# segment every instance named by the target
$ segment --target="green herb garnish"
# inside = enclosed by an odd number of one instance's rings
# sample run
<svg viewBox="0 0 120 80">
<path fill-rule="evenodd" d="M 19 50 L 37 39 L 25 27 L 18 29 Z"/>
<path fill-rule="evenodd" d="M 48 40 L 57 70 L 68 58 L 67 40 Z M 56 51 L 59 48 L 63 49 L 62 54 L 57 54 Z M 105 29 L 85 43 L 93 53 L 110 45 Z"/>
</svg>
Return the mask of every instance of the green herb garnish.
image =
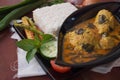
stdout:
<svg viewBox="0 0 120 80">
<path fill-rule="evenodd" d="M 25 25 L 21 23 L 18 23 L 14 22 L 14 26 L 23 28 L 33 32 L 34 34 L 34 39 L 24 39 L 20 41 L 17 42 L 17 46 L 22 49 L 26 51 L 27 51 L 26 59 L 28 63 L 29 63 L 32 58 L 33 60 L 34 55 L 38 52 L 38 53 L 42 52 L 40 51 L 40 47 L 44 44 L 53 40 L 55 40 L 55 37 L 53 35 L 49 34 L 45 34 L 37 29 L 36 28 L 34 24 L 33 23 L 33 22 L 30 23 L 31 22 L 27 22 L 31 24 L 28 26 Z M 27 18 L 29 17 L 24 17 L 27 19 L 29 20 L 27 21 L 31 21 Z M 41 36 L 42 38 L 42 39 L 38 37 Z"/>
<path fill-rule="evenodd" d="M 34 56 L 36 52 L 40 53 L 40 47 L 44 44 L 50 41 L 55 40 L 55 39 L 52 35 L 48 34 L 46 34 L 42 35 L 43 39 L 41 40 L 35 39 L 31 40 L 33 39 L 24 39 L 20 41 L 17 42 L 17 46 L 26 51 L 27 51 L 26 59 L 28 62 L 29 64 L 30 61 Z"/>
<path fill-rule="evenodd" d="M 33 39 L 24 39 L 20 41 L 17 42 L 17 46 L 22 49 L 26 51 L 27 51 L 26 59 L 28 62 L 29 64 L 30 61 L 34 56 L 36 52 L 40 53 L 40 47 L 44 44 L 50 41 L 55 40 L 55 39 L 52 35 L 48 34 L 50 35 L 47 34 L 42 35 L 43 39 L 41 40 L 35 39 L 31 40 Z"/>
</svg>

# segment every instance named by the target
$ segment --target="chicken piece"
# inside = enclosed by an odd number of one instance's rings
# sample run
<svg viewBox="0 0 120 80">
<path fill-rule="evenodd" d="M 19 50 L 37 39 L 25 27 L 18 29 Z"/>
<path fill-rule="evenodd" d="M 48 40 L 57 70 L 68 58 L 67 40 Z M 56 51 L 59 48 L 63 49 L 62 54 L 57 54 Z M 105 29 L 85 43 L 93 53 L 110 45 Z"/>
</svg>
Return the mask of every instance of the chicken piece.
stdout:
<svg viewBox="0 0 120 80">
<path fill-rule="evenodd" d="M 98 37 L 100 35 L 96 34 L 96 32 L 92 29 L 86 28 L 84 33 L 83 33 L 81 41 L 79 40 L 80 41 L 80 44 L 83 44 L 83 43 L 86 44 L 89 43 L 89 44 L 95 45 L 96 43 L 98 43 L 97 41 L 98 41 Z M 96 35 L 95 34 L 96 34 Z"/>
<path fill-rule="evenodd" d="M 108 11 L 108 10 L 102 9 L 104 10 L 100 10 L 97 15 L 95 19 L 95 23 L 94 21 L 96 28 L 97 26 L 98 32 L 98 33 L 102 34 L 103 33 L 107 33 L 115 28 L 115 19 L 111 12 Z"/>
<path fill-rule="evenodd" d="M 74 46 L 75 51 L 80 51 L 81 50 L 82 52 L 82 49 L 87 50 L 85 51 L 90 52 L 94 49 L 93 48 L 97 47 L 96 46 L 99 42 L 100 36 L 99 38 L 100 35 L 96 33 L 94 29 L 90 29 L 85 27 L 86 28 L 80 28 L 68 33 L 66 36 L 72 46 Z M 86 46 L 87 44 L 87 48 Z M 89 45 L 91 46 L 88 46 Z"/>
<path fill-rule="evenodd" d="M 116 43 L 114 38 L 110 37 L 102 37 L 100 41 L 100 45 L 102 49 L 110 49 L 114 47 L 115 45 L 116 47 Z"/>
<path fill-rule="evenodd" d="M 85 29 L 86 28 L 81 28 L 74 31 L 70 32 L 66 35 L 66 37 L 69 36 L 70 43 L 74 46 L 83 44 L 84 43 L 85 44 L 90 43 L 88 44 L 93 44 L 98 43 L 95 41 L 99 41 L 95 39 L 97 39 L 97 35 L 93 35 L 96 34 L 95 32 L 87 28 Z"/>
</svg>

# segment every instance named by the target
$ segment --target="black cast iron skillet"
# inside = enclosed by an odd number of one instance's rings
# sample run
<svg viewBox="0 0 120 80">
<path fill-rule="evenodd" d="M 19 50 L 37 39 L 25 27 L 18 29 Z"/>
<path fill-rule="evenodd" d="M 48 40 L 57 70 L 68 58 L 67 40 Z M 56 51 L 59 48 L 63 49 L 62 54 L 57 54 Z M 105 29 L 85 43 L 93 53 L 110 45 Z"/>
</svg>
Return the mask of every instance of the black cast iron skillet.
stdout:
<svg viewBox="0 0 120 80">
<path fill-rule="evenodd" d="M 100 3 L 87 6 L 80 9 L 76 11 L 67 18 L 64 22 L 60 30 L 58 40 L 58 53 L 56 61 L 56 65 L 57 64 L 65 66 L 69 66 L 79 68 L 86 67 L 90 67 L 99 65 L 103 64 L 108 63 L 118 58 L 119 56 L 120 58 L 120 44 L 111 50 L 108 54 L 108 55 L 101 57 L 93 61 L 88 62 L 84 63 L 79 63 L 73 64 L 65 63 L 62 58 L 63 45 L 63 41 L 64 35 L 67 33 L 65 32 L 72 28 L 76 25 L 93 17 L 95 17 L 98 12 L 99 11 L 103 9 L 106 9 L 110 11 L 114 15 L 116 19 L 120 22 L 120 2 L 107 2 L 105 3 Z"/>
</svg>

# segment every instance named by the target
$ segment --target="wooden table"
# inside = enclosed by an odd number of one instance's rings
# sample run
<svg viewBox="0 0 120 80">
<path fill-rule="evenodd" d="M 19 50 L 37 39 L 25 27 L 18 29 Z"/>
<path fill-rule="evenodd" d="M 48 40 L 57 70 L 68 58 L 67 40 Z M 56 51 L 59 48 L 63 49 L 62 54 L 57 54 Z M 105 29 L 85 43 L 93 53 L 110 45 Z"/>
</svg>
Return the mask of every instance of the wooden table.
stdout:
<svg viewBox="0 0 120 80">
<path fill-rule="evenodd" d="M 14 76 L 17 74 L 17 69 L 13 69 L 15 68 L 12 66 L 16 66 L 14 65 L 15 63 L 17 68 L 17 57 L 16 53 L 17 55 L 16 51 L 17 53 L 16 48 L 17 48 L 16 45 L 16 40 L 14 40 L 10 38 L 12 34 L 12 33 L 9 28 L 1 32 L 0 33 L 0 80 L 49 80 L 51 79 L 47 76 L 49 75 L 36 77 L 23 78 L 19 79 Z M 75 77 L 77 78 L 73 80 L 120 80 L 120 68 L 113 68 L 115 69 L 111 69 L 113 70 L 107 74 L 101 74 L 90 71 L 89 70 L 87 71 L 82 72 L 79 77 Z M 23 0 L 0 0 L 0 6 L 9 5 L 17 3 Z"/>
</svg>

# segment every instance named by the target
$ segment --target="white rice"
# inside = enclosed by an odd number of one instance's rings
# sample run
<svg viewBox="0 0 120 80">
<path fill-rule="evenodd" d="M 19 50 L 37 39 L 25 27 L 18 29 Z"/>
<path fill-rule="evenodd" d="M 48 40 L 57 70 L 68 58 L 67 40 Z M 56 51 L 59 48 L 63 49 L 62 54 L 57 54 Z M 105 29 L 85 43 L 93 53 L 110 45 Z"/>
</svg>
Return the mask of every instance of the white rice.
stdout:
<svg viewBox="0 0 120 80">
<path fill-rule="evenodd" d="M 65 19 L 72 13 L 78 9 L 70 3 L 62 3 L 60 4 L 54 5 L 41 8 L 39 8 L 33 11 L 33 18 L 35 22 L 35 23 L 42 31 L 46 33 L 53 34 L 54 32 L 58 32 L 58 31 L 60 28 Z"/>
</svg>

